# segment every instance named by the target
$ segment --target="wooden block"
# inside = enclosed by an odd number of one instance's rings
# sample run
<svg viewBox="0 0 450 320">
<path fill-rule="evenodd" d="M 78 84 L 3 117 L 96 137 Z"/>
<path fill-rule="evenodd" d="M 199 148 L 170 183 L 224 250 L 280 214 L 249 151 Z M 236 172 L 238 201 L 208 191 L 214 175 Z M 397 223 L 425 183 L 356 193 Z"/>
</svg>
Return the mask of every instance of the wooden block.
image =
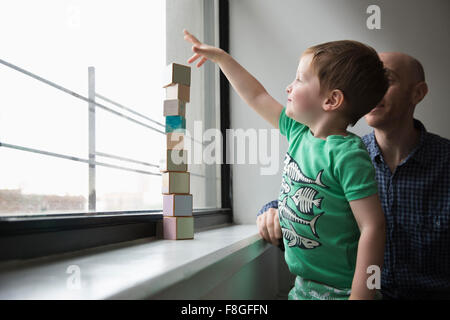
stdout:
<svg viewBox="0 0 450 320">
<path fill-rule="evenodd" d="M 160 161 L 160 171 L 187 171 L 187 150 L 173 149 L 168 149 L 167 148 L 165 157 Z"/>
<path fill-rule="evenodd" d="M 176 240 L 187 239 L 194 239 L 194 217 L 172 217 L 164 216 L 163 219 L 164 239 Z"/>
<path fill-rule="evenodd" d="M 190 98 L 190 88 L 191 87 L 180 84 L 176 84 L 166 87 L 166 99 L 169 100 L 173 99 L 177 99 L 181 100 L 185 102 L 189 102 Z"/>
<path fill-rule="evenodd" d="M 184 149 L 184 132 L 171 132 L 166 134 L 166 148 L 164 149 L 176 149 L 180 150 Z"/>
<path fill-rule="evenodd" d="M 181 116 L 169 116 L 165 117 L 165 132 L 167 133 L 175 131 L 182 132 L 186 129 L 186 121 L 185 117 Z"/>
<path fill-rule="evenodd" d="M 193 199 L 192 195 L 167 194 L 169 195 L 163 195 L 163 216 L 192 216 L 193 206 Z"/>
<path fill-rule="evenodd" d="M 173 99 L 169 100 L 164 100 L 163 116 L 176 116 L 176 115 L 185 117 L 185 108 L 186 104 L 184 101 L 176 99 Z"/>
<path fill-rule="evenodd" d="M 167 65 L 166 69 L 164 82 L 163 87 L 165 87 L 178 83 L 186 86 L 190 86 L 191 72 L 191 68 L 188 66 L 175 63 L 170 63 L 172 64 Z"/>
<path fill-rule="evenodd" d="M 166 171 L 162 173 L 162 194 L 190 194 L 190 176 L 189 172 Z"/>
</svg>

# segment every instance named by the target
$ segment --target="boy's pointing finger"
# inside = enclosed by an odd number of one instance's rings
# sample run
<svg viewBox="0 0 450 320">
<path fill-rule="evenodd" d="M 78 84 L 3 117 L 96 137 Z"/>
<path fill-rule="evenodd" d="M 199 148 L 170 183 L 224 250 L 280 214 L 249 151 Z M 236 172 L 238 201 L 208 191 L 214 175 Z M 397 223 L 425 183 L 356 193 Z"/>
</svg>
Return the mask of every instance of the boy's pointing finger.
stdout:
<svg viewBox="0 0 450 320">
<path fill-rule="evenodd" d="M 197 67 L 201 67 L 207 60 L 207 58 L 203 57 L 197 65 Z"/>
<path fill-rule="evenodd" d="M 201 43 L 196 37 L 191 34 L 185 29 L 183 31 L 185 35 L 184 38 L 186 40 L 188 40 L 195 44 L 201 44 Z"/>
<path fill-rule="evenodd" d="M 201 55 L 199 54 L 194 54 L 194 55 L 186 61 L 189 63 L 191 63 L 198 59 Z"/>
</svg>

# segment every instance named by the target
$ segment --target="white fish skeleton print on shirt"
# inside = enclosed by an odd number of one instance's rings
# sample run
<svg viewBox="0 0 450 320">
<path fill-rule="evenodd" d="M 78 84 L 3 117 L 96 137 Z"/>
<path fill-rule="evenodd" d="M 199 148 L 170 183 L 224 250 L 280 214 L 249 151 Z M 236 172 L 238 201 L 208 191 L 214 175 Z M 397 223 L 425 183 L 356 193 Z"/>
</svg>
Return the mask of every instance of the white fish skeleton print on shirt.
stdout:
<svg viewBox="0 0 450 320">
<path fill-rule="evenodd" d="M 296 192 L 291 198 L 295 203 L 299 211 L 309 215 L 313 215 L 313 206 L 314 206 L 320 209 L 323 198 L 314 199 L 319 192 L 310 187 L 300 187 Z"/>
<path fill-rule="evenodd" d="M 326 188 L 329 186 L 324 185 L 321 180 L 323 169 L 319 171 L 317 175 L 315 180 L 312 179 L 303 174 L 303 173 L 296 161 L 287 153 L 284 160 L 285 167 L 284 165 L 283 173 L 287 175 L 291 182 L 292 186 L 293 182 L 309 184 L 314 184 Z"/>
<path fill-rule="evenodd" d="M 290 185 L 283 180 L 281 186 L 281 193 L 284 194 L 288 194 L 290 191 L 291 190 Z"/>
<path fill-rule="evenodd" d="M 314 218 L 310 220 L 304 219 L 295 214 L 295 212 L 286 205 L 288 197 L 286 197 L 281 201 L 280 200 L 278 208 L 279 212 L 279 215 L 284 219 L 301 224 L 305 225 L 309 225 L 310 228 L 313 234 L 318 238 L 319 238 L 315 228 L 315 224 L 318 219 L 323 213 L 318 214 Z"/>
<path fill-rule="evenodd" d="M 293 247 L 296 246 L 302 249 L 313 249 L 321 245 L 318 241 L 313 240 L 300 235 L 295 231 L 290 221 L 288 221 L 288 228 L 286 228 L 282 227 L 282 233 L 284 238 L 289 241 L 288 244 L 289 247 Z"/>
<path fill-rule="evenodd" d="M 325 197 L 318 197 L 319 191 L 312 187 L 314 186 L 328 188 L 324 183 L 322 179 L 323 169 L 318 172 L 315 179 L 310 178 L 303 173 L 298 163 L 287 153 L 284 160 L 283 179 L 281 185 L 278 212 L 280 221 L 284 222 L 288 227 L 281 226 L 283 236 L 288 242 L 288 247 L 297 247 L 301 249 L 313 249 L 320 246 L 320 242 L 306 237 L 297 233 L 292 223 L 296 223 L 308 226 L 314 237 L 319 238 L 319 235 L 316 229 L 316 224 L 319 219 L 325 212 L 314 215 L 314 208 L 321 209 L 322 203 Z M 300 217 L 293 208 L 295 208 L 302 214 L 313 216 L 311 220 Z M 306 183 L 308 186 L 301 185 Z"/>
</svg>

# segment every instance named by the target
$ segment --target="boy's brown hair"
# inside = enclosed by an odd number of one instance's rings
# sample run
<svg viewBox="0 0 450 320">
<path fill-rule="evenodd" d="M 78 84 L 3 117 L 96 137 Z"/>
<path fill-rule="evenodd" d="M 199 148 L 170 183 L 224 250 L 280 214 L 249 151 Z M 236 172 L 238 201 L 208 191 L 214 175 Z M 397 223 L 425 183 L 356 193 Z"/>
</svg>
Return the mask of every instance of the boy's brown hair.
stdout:
<svg viewBox="0 0 450 320">
<path fill-rule="evenodd" d="M 373 109 L 381 100 L 389 87 L 389 83 L 386 70 L 376 51 L 372 48 L 364 44 L 357 41 L 347 40 L 340 40 L 321 44 L 313 46 L 307 49 L 302 55 L 309 54 L 313 55 L 311 63 L 312 70 L 319 78 L 321 94 L 330 90 L 338 89 L 343 92 L 345 102 L 343 110 L 345 117 L 347 117 L 351 126 L 354 126 L 358 120 Z"/>
</svg>

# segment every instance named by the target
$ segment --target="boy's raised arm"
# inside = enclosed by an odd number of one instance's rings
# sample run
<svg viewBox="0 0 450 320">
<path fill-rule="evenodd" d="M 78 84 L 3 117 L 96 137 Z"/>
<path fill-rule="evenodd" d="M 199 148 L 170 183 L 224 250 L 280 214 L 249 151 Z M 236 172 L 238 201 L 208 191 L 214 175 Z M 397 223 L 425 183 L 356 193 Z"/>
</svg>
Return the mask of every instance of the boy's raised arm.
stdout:
<svg viewBox="0 0 450 320">
<path fill-rule="evenodd" d="M 283 106 L 272 97 L 268 93 L 258 80 L 256 79 L 232 57 L 222 49 L 201 43 L 200 41 L 186 30 L 184 30 L 184 39 L 192 43 L 192 50 L 195 54 L 186 62 L 191 63 L 200 58 L 202 59 L 197 63 L 197 67 L 203 65 L 208 59 L 218 64 L 218 65 L 240 97 L 251 107 L 266 120 L 276 128 L 278 127 L 279 116 L 282 110 Z"/>
</svg>

